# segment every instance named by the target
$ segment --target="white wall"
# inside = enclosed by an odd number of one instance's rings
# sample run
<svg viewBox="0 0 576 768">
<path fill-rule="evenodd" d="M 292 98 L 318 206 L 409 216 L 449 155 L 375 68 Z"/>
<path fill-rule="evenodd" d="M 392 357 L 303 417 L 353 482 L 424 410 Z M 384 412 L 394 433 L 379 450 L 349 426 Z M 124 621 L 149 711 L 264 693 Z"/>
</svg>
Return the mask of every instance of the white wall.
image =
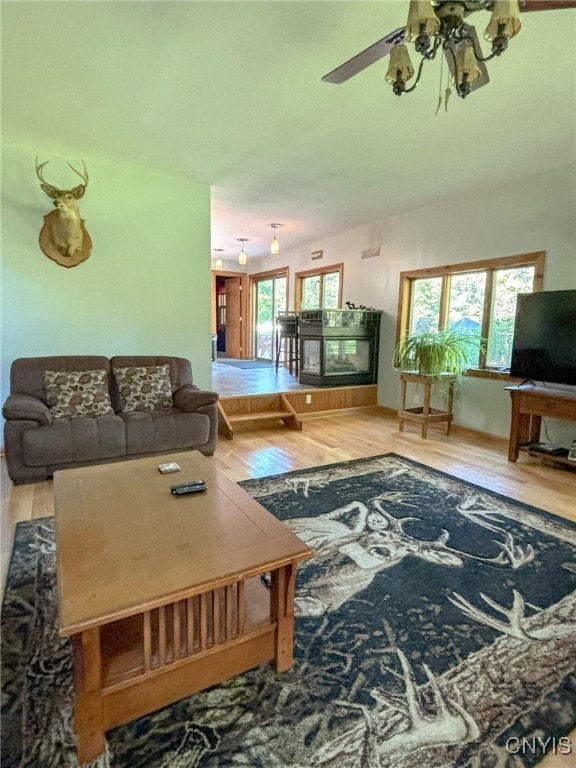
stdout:
<svg viewBox="0 0 576 768">
<path fill-rule="evenodd" d="M 208 186 L 143 168 L 105 162 L 85 155 L 90 181 L 79 207 L 94 245 L 91 257 L 79 265 L 68 270 L 44 256 L 37 243 L 44 215 L 53 209 L 50 199 L 40 190 L 34 167 L 36 153 L 51 161 L 44 171 L 48 182 L 66 189 L 79 181 L 66 165 L 67 158 L 78 167 L 80 159 L 57 156 L 45 148 L 4 145 L 2 157 L 2 403 L 9 392 L 9 365 L 14 358 L 43 355 L 94 354 L 109 356 L 124 354 L 162 354 L 186 357 L 192 361 L 195 381 L 201 387 L 211 386 L 210 307 L 209 283 L 210 279 L 210 192 Z"/>
<path fill-rule="evenodd" d="M 576 166 L 569 165 L 518 182 L 497 186 L 495 179 L 494 188 L 380 221 L 324 240 L 316 241 L 290 252 L 283 251 L 279 257 L 266 257 L 250 264 L 250 271 L 254 272 L 288 264 L 290 268 L 290 301 L 294 296 L 294 272 L 340 262 L 344 263 L 343 300 L 384 310 L 381 335 L 378 401 L 380 405 L 397 409 L 399 397 L 398 375 L 391 364 L 395 341 L 400 271 L 541 251 L 546 251 L 544 290 L 576 288 Z M 507 436 L 510 422 L 510 398 L 504 382 L 468 377 L 460 388 L 460 397 L 455 409 L 455 423 L 495 435 Z M 576 425 L 559 425 L 549 420 L 552 439 L 576 439 Z M 362 249 L 380 246 L 380 256 L 361 260 Z M 311 262 L 310 251 L 323 250 L 323 260 Z"/>
</svg>

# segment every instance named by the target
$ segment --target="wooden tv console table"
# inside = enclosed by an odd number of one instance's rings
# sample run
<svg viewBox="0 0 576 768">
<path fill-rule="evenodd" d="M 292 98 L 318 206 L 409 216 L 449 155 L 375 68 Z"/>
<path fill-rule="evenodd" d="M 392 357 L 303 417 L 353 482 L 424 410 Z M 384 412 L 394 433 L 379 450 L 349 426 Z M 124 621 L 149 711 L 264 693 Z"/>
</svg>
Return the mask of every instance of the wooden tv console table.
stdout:
<svg viewBox="0 0 576 768">
<path fill-rule="evenodd" d="M 576 396 L 570 392 L 542 387 L 513 386 L 505 388 L 510 392 L 512 400 L 512 413 L 509 442 L 508 460 L 513 463 L 518 459 L 519 451 L 522 446 L 538 442 L 540 438 L 541 419 L 545 416 L 558 419 L 576 420 Z M 575 464 L 561 457 L 553 457 L 558 463 Z"/>
<path fill-rule="evenodd" d="M 74 716 L 80 764 L 94 760 L 105 749 L 104 732 L 273 659 L 279 672 L 289 669 L 293 661 L 294 587 L 298 562 L 312 557 L 312 550 L 209 460 L 196 451 L 56 472 L 54 476 L 59 595 L 60 635 L 73 637 L 76 704 Z M 205 479 L 207 492 L 177 498 L 170 493 L 170 485 L 196 478 Z M 177 462 L 183 470 L 177 474 L 160 474 L 156 466 L 168 459 Z M 259 577 L 268 572 L 272 580 L 268 590 Z"/>
</svg>

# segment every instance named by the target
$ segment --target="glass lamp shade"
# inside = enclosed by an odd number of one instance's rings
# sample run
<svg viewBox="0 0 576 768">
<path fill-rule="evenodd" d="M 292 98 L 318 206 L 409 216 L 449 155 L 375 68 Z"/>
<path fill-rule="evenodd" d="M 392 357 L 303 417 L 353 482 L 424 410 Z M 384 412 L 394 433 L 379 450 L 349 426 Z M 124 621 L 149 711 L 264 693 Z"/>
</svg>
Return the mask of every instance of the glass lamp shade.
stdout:
<svg viewBox="0 0 576 768">
<path fill-rule="evenodd" d="M 270 254 L 273 255 L 278 255 L 280 251 L 280 245 L 278 240 L 274 237 L 271 242 L 270 245 Z"/>
<path fill-rule="evenodd" d="M 472 45 L 462 45 L 456 52 L 456 71 L 451 82 L 462 84 L 466 78 L 468 83 L 472 84 L 480 77 L 481 73 Z"/>
<path fill-rule="evenodd" d="M 403 44 L 399 44 L 394 47 L 390 53 L 390 64 L 385 79 L 387 83 L 392 84 L 399 79 L 405 82 L 414 76 L 414 68 L 410 59 L 407 47 Z"/>
<path fill-rule="evenodd" d="M 242 250 L 239 255 L 238 257 L 238 261 L 240 265 L 244 266 L 247 262 L 247 257 L 246 253 Z"/>
<path fill-rule="evenodd" d="M 504 34 L 506 38 L 510 39 L 516 35 L 521 29 L 520 13 L 518 0 L 495 0 L 491 17 L 488 25 L 485 31 L 485 39 L 492 42 L 499 34 Z"/>
<path fill-rule="evenodd" d="M 430 0 L 411 0 L 409 10 L 405 34 L 406 41 L 414 41 L 420 34 L 435 35 L 439 32 L 440 22 L 434 10 Z"/>
</svg>

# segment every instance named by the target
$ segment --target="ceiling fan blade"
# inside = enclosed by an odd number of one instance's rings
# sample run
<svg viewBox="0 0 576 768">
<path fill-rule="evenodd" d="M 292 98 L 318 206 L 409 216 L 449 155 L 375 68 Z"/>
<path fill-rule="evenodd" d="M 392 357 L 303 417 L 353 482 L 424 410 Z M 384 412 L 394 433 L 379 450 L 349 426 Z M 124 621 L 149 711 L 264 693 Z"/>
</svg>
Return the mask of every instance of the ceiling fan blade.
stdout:
<svg viewBox="0 0 576 768">
<path fill-rule="evenodd" d="M 522 0 L 520 3 L 521 12 L 540 11 L 568 9 L 576 9 L 576 0 Z"/>
<path fill-rule="evenodd" d="M 340 84 L 362 71 L 369 66 L 388 55 L 393 47 L 404 40 L 405 27 L 402 27 L 389 34 L 360 53 L 356 55 L 320 79 L 325 82 Z"/>
</svg>

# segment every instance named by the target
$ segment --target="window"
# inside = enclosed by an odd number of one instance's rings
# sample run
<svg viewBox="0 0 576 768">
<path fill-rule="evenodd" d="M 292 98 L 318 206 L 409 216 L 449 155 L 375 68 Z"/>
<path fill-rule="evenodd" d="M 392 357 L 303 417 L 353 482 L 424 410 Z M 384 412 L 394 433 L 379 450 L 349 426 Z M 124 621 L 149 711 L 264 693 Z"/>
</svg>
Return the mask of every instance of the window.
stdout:
<svg viewBox="0 0 576 768">
<path fill-rule="evenodd" d="M 518 293 L 531 293 L 541 290 L 545 252 L 529 254 L 400 273 L 400 306 L 398 336 L 446 327 L 487 339 L 487 347 L 469 359 L 470 368 L 478 371 L 509 370 L 515 319 L 516 297 Z"/>
<path fill-rule="evenodd" d="M 305 272 L 296 273 L 296 305 L 298 310 L 333 308 L 341 308 L 343 264 L 338 264 L 321 269 L 309 270 Z"/>
</svg>

